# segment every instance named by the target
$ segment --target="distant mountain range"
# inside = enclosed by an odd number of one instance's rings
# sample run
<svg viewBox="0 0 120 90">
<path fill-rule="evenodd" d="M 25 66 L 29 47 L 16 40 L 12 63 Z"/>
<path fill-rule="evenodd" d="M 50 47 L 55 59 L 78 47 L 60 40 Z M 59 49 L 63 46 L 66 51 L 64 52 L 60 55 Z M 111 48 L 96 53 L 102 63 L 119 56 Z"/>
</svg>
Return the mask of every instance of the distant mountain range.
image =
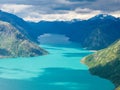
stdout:
<svg viewBox="0 0 120 90">
<path fill-rule="evenodd" d="M 31 22 L 27 22 L 20 18 L 12 14 L 11 14 L 1 11 L 0 14 L 0 20 L 5 21 L 10 23 L 17 28 L 20 28 L 21 32 L 27 31 L 26 32 L 29 34 L 26 34 L 32 41 L 37 42 L 38 42 L 37 39 L 39 36 L 47 33 L 56 34 L 60 34 L 64 35 L 70 39 L 70 41 L 78 43 L 82 45 L 82 47 L 86 48 L 87 49 L 97 50 L 105 48 L 111 44 L 115 41 L 120 38 L 120 18 L 116 18 L 110 15 L 102 14 L 100 14 L 87 20 L 81 20 L 63 21 L 55 21 L 51 22 L 47 21 L 41 21 L 38 23 Z"/>
<path fill-rule="evenodd" d="M 120 38 L 120 19 L 109 15 L 108 15 L 101 14 L 87 20 L 80 21 L 78 20 L 74 20 L 71 22 L 56 21 L 52 22 L 42 21 L 38 23 L 31 23 L 29 24 L 33 27 L 35 27 L 35 30 L 31 33 L 33 33 L 35 39 L 37 39 L 38 36 L 42 34 L 47 33 L 61 34 L 65 35 L 70 38 L 71 41 L 79 43 L 84 47 L 88 49 L 90 49 L 97 50 L 102 49 L 108 46 L 118 39 Z"/>
<path fill-rule="evenodd" d="M 109 47 L 99 51 L 94 54 L 88 56 L 83 59 L 82 62 L 83 62 L 89 66 L 90 70 L 91 73 L 95 75 L 97 75 L 103 78 L 109 79 L 110 80 L 115 84 L 116 88 L 116 90 L 120 90 L 120 40 L 117 41 L 111 45 Z"/>
</svg>

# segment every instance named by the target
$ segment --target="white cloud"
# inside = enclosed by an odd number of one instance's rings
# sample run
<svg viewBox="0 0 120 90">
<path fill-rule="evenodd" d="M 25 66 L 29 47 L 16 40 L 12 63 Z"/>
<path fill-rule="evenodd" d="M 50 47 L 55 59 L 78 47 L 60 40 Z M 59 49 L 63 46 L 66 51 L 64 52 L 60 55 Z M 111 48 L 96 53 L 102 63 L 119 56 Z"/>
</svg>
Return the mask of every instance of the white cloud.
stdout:
<svg viewBox="0 0 120 90">
<path fill-rule="evenodd" d="M 30 21 L 37 21 L 35 22 L 43 20 L 52 21 L 58 20 L 61 21 L 69 21 L 73 19 L 87 19 L 103 12 L 98 10 L 93 10 L 85 8 L 85 9 L 78 8 L 74 10 L 69 11 L 71 10 L 64 10 L 60 11 L 65 13 L 63 13 L 59 14 L 61 13 L 53 14 L 41 14 L 37 12 L 33 12 L 30 14 L 28 14 L 30 15 L 26 17 L 23 19 Z"/>
<path fill-rule="evenodd" d="M 116 11 L 108 13 L 116 17 L 120 17 L 120 11 Z"/>
<path fill-rule="evenodd" d="M 28 5 L 20 4 L 0 4 L 0 9 L 4 11 L 16 14 L 17 13 L 21 13 L 23 11 L 28 9 L 32 7 L 32 5 Z"/>
<path fill-rule="evenodd" d="M 54 10 L 50 8 L 49 9 L 44 7 L 42 9 L 38 9 L 41 7 L 37 6 L 28 5 L 20 4 L 2 4 L 1 6 L 0 4 L 0 9 L 4 11 L 9 12 L 15 14 L 20 17 L 24 19 L 25 20 L 29 21 L 38 22 L 42 20 L 51 21 L 59 20 L 60 21 L 69 21 L 73 19 L 87 19 L 92 17 L 98 14 L 104 13 L 106 14 L 110 14 L 117 17 L 120 17 L 120 11 L 112 11 L 108 13 L 104 11 L 100 10 L 95 10 L 87 8 L 79 8 L 81 7 L 71 10 Z M 70 3 L 65 1 L 67 0 L 62 0 L 61 3 L 65 3 L 63 2 Z M 53 13 L 48 13 L 51 12 Z"/>
</svg>

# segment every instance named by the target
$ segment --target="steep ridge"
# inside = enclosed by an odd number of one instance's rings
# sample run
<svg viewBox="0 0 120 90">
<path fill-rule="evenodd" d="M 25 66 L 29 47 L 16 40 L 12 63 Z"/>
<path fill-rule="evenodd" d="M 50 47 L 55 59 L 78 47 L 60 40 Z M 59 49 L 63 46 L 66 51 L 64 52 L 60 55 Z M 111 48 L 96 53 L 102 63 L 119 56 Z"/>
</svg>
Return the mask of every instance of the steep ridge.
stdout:
<svg viewBox="0 0 120 90">
<path fill-rule="evenodd" d="M 5 12 L 0 10 L 0 20 L 3 21 L 7 22 L 14 26 L 16 28 L 22 33 L 30 39 L 30 40 L 35 41 L 33 38 L 32 29 L 33 31 L 32 27 L 28 24 L 29 23 L 25 21 L 21 18 L 13 14 Z"/>
<path fill-rule="evenodd" d="M 88 65 L 90 71 L 93 75 L 97 75 L 103 78 L 109 79 L 110 80 L 115 84 L 116 88 L 116 90 L 120 90 L 120 40 L 117 41 L 111 45 L 109 47 L 99 51 L 94 54 L 88 56 L 83 59 L 82 62 L 83 62 L 87 65 Z"/>
<path fill-rule="evenodd" d="M 13 57 L 29 57 L 43 55 L 47 54 L 47 51 L 44 50 L 30 40 L 29 39 L 29 38 L 22 33 L 15 27 L 9 23 L 1 21 L 0 22 L 0 58 Z"/>
</svg>

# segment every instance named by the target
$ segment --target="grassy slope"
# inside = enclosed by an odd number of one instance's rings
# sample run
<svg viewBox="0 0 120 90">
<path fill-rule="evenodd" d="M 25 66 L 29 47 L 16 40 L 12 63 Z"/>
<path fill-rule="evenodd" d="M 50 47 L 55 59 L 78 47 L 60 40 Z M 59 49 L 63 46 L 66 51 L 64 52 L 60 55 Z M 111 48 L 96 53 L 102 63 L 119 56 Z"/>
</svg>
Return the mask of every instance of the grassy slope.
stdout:
<svg viewBox="0 0 120 90">
<path fill-rule="evenodd" d="M 120 40 L 117 41 L 113 44 L 107 48 L 99 51 L 94 54 L 90 55 L 86 57 L 82 60 L 85 64 L 89 66 L 90 70 L 91 73 L 95 75 L 97 75 L 103 78 L 109 79 L 110 80 L 115 84 L 116 88 L 116 90 L 120 90 Z"/>
</svg>

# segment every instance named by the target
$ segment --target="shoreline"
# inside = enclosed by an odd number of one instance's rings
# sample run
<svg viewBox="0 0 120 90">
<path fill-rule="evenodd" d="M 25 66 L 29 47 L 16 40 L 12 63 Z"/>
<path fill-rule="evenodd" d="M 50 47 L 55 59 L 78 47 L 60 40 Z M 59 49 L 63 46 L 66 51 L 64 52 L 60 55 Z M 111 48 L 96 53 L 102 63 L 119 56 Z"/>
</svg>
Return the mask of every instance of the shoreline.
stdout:
<svg viewBox="0 0 120 90">
<path fill-rule="evenodd" d="M 84 62 L 86 57 L 84 57 L 80 60 L 80 64 L 81 63 L 87 66 L 88 67 L 88 71 L 89 71 L 91 75 L 96 76 L 103 79 L 110 81 L 114 86 L 114 90 L 120 90 L 120 86 L 116 87 L 116 85 L 110 80 L 102 77 L 98 75 L 92 74 L 90 70 L 90 67 L 89 66 L 84 63 L 86 62 Z"/>
</svg>

